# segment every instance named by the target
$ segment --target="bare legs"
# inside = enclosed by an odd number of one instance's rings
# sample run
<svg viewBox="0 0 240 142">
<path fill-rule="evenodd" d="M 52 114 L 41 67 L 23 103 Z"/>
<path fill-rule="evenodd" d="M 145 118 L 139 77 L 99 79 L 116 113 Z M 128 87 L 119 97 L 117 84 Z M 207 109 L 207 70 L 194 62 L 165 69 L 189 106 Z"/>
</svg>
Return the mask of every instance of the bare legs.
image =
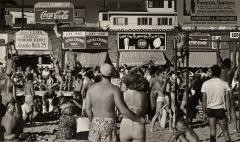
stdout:
<svg viewBox="0 0 240 142">
<path fill-rule="evenodd" d="M 158 118 L 159 124 L 161 119 L 160 118 L 162 109 L 161 111 L 162 106 L 163 108 L 164 102 L 160 101 L 158 103 L 157 101 L 156 112 L 152 120 L 151 127 L 151 132 L 154 132 L 154 126 Z"/>
</svg>

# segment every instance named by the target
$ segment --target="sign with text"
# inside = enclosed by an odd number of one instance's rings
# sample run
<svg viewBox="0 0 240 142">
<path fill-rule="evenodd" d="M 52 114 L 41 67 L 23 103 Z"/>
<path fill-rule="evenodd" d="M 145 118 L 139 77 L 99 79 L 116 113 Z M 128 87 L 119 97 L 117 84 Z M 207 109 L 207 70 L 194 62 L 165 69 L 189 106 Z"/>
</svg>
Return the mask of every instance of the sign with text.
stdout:
<svg viewBox="0 0 240 142">
<path fill-rule="evenodd" d="M 85 41 L 85 34 L 86 36 L 85 32 L 81 31 L 77 32 L 63 32 L 64 45 L 63 48 L 66 49 L 84 49 L 86 48 Z"/>
<path fill-rule="evenodd" d="M 66 2 L 38 2 L 40 3 L 36 3 L 34 7 L 35 18 L 35 22 L 38 23 L 55 23 L 55 20 L 57 20 L 60 22 L 65 23 L 69 23 L 73 22 L 74 17 L 74 7 L 72 3 Z"/>
<path fill-rule="evenodd" d="M 19 50 L 48 50 L 48 33 L 44 32 L 46 31 L 36 30 L 21 30 L 17 32 L 16 33 L 16 49 Z"/>
<path fill-rule="evenodd" d="M 236 26 L 240 24 L 240 7 L 239 9 L 240 4 L 240 0 L 178 0 L 177 2 L 178 20 L 180 25 L 183 26 Z"/>
<path fill-rule="evenodd" d="M 89 49 L 108 49 L 108 33 L 106 32 L 86 32 L 86 48 Z"/>
<path fill-rule="evenodd" d="M 230 38 L 233 39 L 238 39 L 240 36 L 240 32 L 230 32 Z"/>
<path fill-rule="evenodd" d="M 152 34 L 146 33 L 120 33 L 122 34 L 118 34 L 118 41 L 119 49 L 122 50 L 166 50 L 166 33 L 150 33 Z"/>
<path fill-rule="evenodd" d="M 210 44 L 209 39 L 210 41 L 210 36 L 209 34 L 197 33 L 192 33 L 190 34 L 189 35 L 189 40 L 190 38 L 189 44 L 189 48 L 210 48 Z"/>
</svg>

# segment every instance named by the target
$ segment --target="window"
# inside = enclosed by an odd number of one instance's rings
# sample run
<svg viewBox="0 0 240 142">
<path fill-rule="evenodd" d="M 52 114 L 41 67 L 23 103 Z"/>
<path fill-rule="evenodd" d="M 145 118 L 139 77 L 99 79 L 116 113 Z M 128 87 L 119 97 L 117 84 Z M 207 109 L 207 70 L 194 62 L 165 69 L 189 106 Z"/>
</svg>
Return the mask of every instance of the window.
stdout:
<svg viewBox="0 0 240 142">
<path fill-rule="evenodd" d="M 138 18 L 138 25 L 152 25 L 152 18 Z"/>
<path fill-rule="evenodd" d="M 168 8 L 172 8 L 172 0 L 168 0 Z"/>
<path fill-rule="evenodd" d="M 158 18 L 158 25 L 168 25 L 168 18 Z"/>
<path fill-rule="evenodd" d="M 106 14 L 102 14 L 102 21 L 108 21 L 108 14 L 104 13 Z"/>
<path fill-rule="evenodd" d="M 152 18 L 149 18 L 149 25 L 152 25 Z"/>
<path fill-rule="evenodd" d="M 21 24 L 22 24 L 22 18 L 15 18 L 15 24 L 18 24 L 16 25 Z M 27 18 L 23 18 L 23 23 L 26 24 L 27 24 Z"/>
<path fill-rule="evenodd" d="M 117 18 L 113 18 L 113 25 L 128 25 L 128 18 L 119 17 Z"/>
<path fill-rule="evenodd" d="M 164 0 L 148 0 L 148 7 L 151 8 L 164 8 Z"/>
<path fill-rule="evenodd" d="M 125 18 L 125 25 L 128 25 L 128 18 Z"/>
<path fill-rule="evenodd" d="M 169 25 L 173 25 L 172 20 L 172 18 L 169 18 Z"/>
</svg>

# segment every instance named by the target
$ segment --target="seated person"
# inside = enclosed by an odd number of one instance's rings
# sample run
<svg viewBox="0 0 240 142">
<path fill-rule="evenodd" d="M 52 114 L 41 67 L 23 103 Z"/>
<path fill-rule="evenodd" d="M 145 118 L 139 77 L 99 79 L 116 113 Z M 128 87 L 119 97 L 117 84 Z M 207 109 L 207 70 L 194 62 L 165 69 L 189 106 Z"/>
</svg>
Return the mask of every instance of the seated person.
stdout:
<svg viewBox="0 0 240 142">
<path fill-rule="evenodd" d="M 199 139 L 197 135 L 185 122 L 186 121 L 180 120 L 176 122 L 176 127 L 177 131 L 172 135 L 169 141 L 170 142 L 199 142 Z"/>
<path fill-rule="evenodd" d="M 24 122 L 21 115 L 21 106 L 16 103 L 12 103 L 10 102 L 7 106 L 7 110 L 5 115 L 2 119 L 2 120 L 1 124 L 4 130 L 4 140 L 9 141 L 10 139 L 10 141 L 18 138 L 20 134 L 23 130 Z"/>
</svg>

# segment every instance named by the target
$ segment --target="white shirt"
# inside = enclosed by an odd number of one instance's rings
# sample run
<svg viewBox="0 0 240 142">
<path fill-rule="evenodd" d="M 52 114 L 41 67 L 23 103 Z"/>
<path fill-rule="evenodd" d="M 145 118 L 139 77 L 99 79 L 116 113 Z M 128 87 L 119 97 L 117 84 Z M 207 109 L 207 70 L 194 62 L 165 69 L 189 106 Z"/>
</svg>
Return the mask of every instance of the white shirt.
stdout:
<svg viewBox="0 0 240 142">
<path fill-rule="evenodd" d="M 204 81 L 201 91 L 202 93 L 206 93 L 207 99 L 207 108 L 215 109 L 219 109 L 226 108 L 225 105 L 225 96 L 227 91 L 230 91 L 230 87 L 229 87 L 227 82 L 224 81 L 219 78 L 213 78 L 209 80 L 205 82 Z"/>
</svg>

